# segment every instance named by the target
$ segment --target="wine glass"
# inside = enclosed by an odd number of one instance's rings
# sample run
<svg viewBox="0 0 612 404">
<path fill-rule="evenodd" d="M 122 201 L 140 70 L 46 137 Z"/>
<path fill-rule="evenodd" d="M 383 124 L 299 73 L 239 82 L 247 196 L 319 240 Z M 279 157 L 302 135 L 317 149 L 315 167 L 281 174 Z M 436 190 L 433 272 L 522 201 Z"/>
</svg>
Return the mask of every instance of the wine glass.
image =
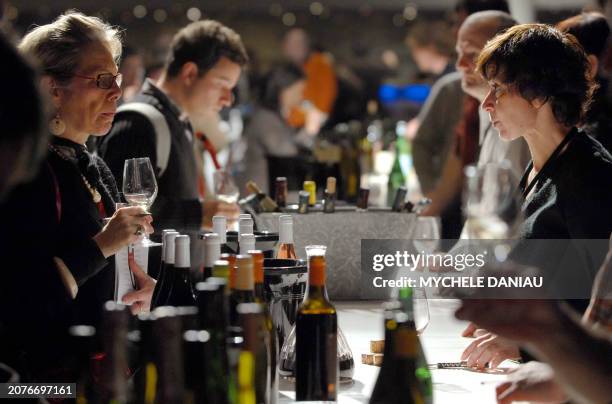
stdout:
<svg viewBox="0 0 612 404">
<path fill-rule="evenodd" d="M 123 177 L 123 192 L 125 200 L 132 206 L 140 206 L 147 212 L 146 215 L 149 215 L 148 211 L 157 196 L 158 190 L 155 174 L 148 156 L 143 158 L 125 159 Z M 161 244 L 153 242 L 149 239 L 147 234 L 145 234 L 139 244 L 144 247 L 161 246 Z"/>
<path fill-rule="evenodd" d="M 218 200 L 231 204 L 237 203 L 239 196 L 239 189 L 236 185 L 232 178 L 231 174 L 224 170 L 218 170 L 213 173 L 214 191 Z"/>
<path fill-rule="evenodd" d="M 490 163 L 480 167 L 470 165 L 464 169 L 465 179 L 463 198 L 463 209 L 466 220 L 466 228 L 468 239 L 505 239 L 512 236 L 521 220 L 522 216 L 517 190 L 518 181 L 507 160 L 500 163 Z"/>
<path fill-rule="evenodd" d="M 429 216 L 417 216 L 415 224 L 413 228 L 411 237 L 417 254 L 432 254 L 436 252 L 439 246 L 441 226 L 439 217 Z M 412 294 L 414 318 L 415 326 L 418 334 L 422 333 L 428 325 L 430 320 L 430 315 L 428 301 L 426 292 L 424 288 L 415 287 Z"/>
</svg>

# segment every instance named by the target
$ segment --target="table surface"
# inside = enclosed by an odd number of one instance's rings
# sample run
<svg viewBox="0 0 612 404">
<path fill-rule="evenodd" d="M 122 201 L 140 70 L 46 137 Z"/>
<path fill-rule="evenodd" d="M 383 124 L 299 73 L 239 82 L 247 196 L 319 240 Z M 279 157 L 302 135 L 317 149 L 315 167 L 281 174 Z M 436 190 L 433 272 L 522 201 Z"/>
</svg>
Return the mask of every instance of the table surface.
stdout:
<svg viewBox="0 0 612 404">
<path fill-rule="evenodd" d="M 379 368 L 361 363 L 361 353 L 369 353 L 370 340 L 384 338 L 382 307 L 379 302 L 338 302 L 334 303 L 338 311 L 339 325 L 347 338 L 355 360 L 355 371 L 353 384 L 349 386 L 341 386 L 338 403 L 367 403 L 376 380 Z M 434 404 L 462 403 L 483 404 L 496 404 L 495 387 L 507 378 L 504 370 L 491 373 L 452 369 L 437 369 L 432 372 L 434 391 Z M 453 313 L 459 302 L 447 299 L 445 300 L 429 300 L 430 322 L 422 334 L 421 339 L 428 363 L 449 362 L 459 361 L 462 350 L 470 343 L 471 339 L 461 337 L 461 333 L 467 323 L 455 319 Z M 294 385 L 281 379 L 279 403 L 294 403 Z M 507 367 L 514 367 L 511 363 Z"/>
</svg>

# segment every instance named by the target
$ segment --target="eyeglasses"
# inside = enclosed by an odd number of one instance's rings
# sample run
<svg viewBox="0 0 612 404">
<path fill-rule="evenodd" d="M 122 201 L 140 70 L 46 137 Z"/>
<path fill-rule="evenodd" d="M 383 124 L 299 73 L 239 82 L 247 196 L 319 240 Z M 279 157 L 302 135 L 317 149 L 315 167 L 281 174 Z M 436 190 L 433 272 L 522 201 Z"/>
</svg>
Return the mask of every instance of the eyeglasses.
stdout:
<svg viewBox="0 0 612 404">
<path fill-rule="evenodd" d="M 76 74 L 73 76 L 81 78 L 95 80 L 96 82 L 96 86 L 101 89 L 111 89 L 115 81 L 120 88 L 122 81 L 122 76 L 121 72 L 116 75 L 109 73 L 103 73 L 96 76 L 97 77 L 92 77 L 84 76 Z"/>
</svg>

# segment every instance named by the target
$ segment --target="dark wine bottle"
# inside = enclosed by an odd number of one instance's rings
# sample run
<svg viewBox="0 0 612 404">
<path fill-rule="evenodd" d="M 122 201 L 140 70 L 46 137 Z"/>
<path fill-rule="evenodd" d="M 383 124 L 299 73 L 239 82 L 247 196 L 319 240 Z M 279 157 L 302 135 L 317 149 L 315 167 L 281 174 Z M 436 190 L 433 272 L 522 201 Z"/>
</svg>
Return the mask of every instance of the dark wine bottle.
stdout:
<svg viewBox="0 0 612 404">
<path fill-rule="evenodd" d="M 103 316 L 103 326 L 101 330 L 102 342 L 105 355 L 103 360 L 101 380 L 100 386 L 101 390 L 99 396 L 102 400 L 99 402 L 115 402 L 122 403 L 127 402 L 127 381 L 126 370 L 128 369 L 127 348 L 127 341 L 129 314 L 126 306 L 110 301 L 104 303 Z"/>
<path fill-rule="evenodd" d="M 77 389 L 76 393 L 77 397 L 77 402 L 88 402 L 91 398 L 93 393 L 92 388 L 93 381 L 90 369 L 90 362 L 96 348 L 96 328 L 86 325 L 76 325 L 69 328 L 69 334 L 74 356 L 73 363 L 77 378 Z"/>
<path fill-rule="evenodd" d="M 415 329 L 408 325 L 408 316 L 402 312 L 397 312 L 394 319 L 386 319 L 386 330 L 390 329 L 391 333 L 386 333 L 390 340 L 385 339 L 385 353 L 381 370 L 369 404 L 421 404 L 427 402 L 421 391 L 416 374 L 418 353 L 418 337 Z M 392 341 L 389 353 L 386 345 Z"/>
<path fill-rule="evenodd" d="M 184 388 L 183 354 L 182 345 L 182 328 L 181 319 L 177 314 L 177 310 L 175 307 L 165 306 L 156 309 L 153 313 L 156 319 L 153 325 L 153 336 L 155 345 L 156 365 L 154 378 L 155 376 L 157 380 L 157 385 L 155 399 L 155 403 L 181 403 L 185 401 Z"/>
<path fill-rule="evenodd" d="M 235 330 L 240 330 L 241 326 L 239 317 L 237 311 L 238 304 L 243 303 L 251 303 L 255 302 L 254 289 L 254 282 L 253 261 L 250 255 L 239 255 L 236 257 L 237 267 L 235 283 L 234 287 L 230 292 L 229 300 L 230 304 L 230 326 Z"/>
<path fill-rule="evenodd" d="M 150 312 L 148 313 L 140 313 L 137 317 L 137 330 L 130 333 L 132 335 L 136 334 L 129 339 L 137 344 L 138 349 L 137 362 L 141 367 L 137 370 L 133 377 L 133 398 L 129 401 L 138 404 L 149 404 L 155 401 L 157 374 L 157 370 L 155 362 L 155 344 L 153 336 L 153 325 L 155 321 L 154 313 Z"/>
<path fill-rule="evenodd" d="M 163 247 L 162 260 L 164 261 L 160 273 L 159 278 L 155 286 L 151 302 L 151 310 L 154 310 L 156 307 L 163 306 L 170 292 L 172 280 L 170 279 L 173 273 L 173 270 L 175 258 L 175 238 L 180 234 L 175 231 L 168 231 L 163 237 Z"/>
<path fill-rule="evenodd" d="M 203 382 L 208 404 L 229 404 L 230 391 L 236 387 L 233 378 L 228 378 L 229 370 L 227 347 L 227 298 L 224 291 L 225 285 L 225 280 L 213 277 L 206 282 L 196 284 L 198 313 L 200 321 L 200 328 L 205 329 L 210 335 L 210 342 L 204 352 L 206 368 L 206 376 Z"/>
<path fill-rule="evenodd" d="M 272 395 L 270 383 L 269 342 L 269 334 L 267 331 L 263 312 L 264 308 L 260 303 L 242 303 L 237 306 L 237 311 L 240 318 L 244 341 L 242 345 L 241 352 L 247 351 L 253 354 L 255 373 L 254 386 L 255 384 L 256 400 L 256 404 L 266 404 L 270 402 L 270 396 Z M 238 374 L 242 373 L 239 363 Z"/>
<path fill-rule="evenodd" d="M 335 308 L 328 300 L 325 286 L 326 266 L 323 249 L 320 255 L 313 251 L 309 258 L 309 281 L 306 298 L 299 308 L 296 320 L 296 360 L 295 365 L 296 387 L 296 401 L 336 401 L 338 381 L 337 334 L 337 316 Z"/>
<path fill-rule="evenodd" d="M 326 213 L 335 213 L 336 189 L 336 177 L 328 177 L 327 180 L 326 187 L 324 192 L 323 207 L 323 211 Z"/>
<path fill-rule="evenodd" d="M 217 261 L 221 254 L 221 240 L 220 236 L 216 233 L 207 233 L 204 241 L 205 245 L 204 256 L 205 262 L 203 270 L 203 280 L 205 280 L 212 276 L 212 273 L 215 261 Z"/>
<path fill-rule="evenodd" d="M 224 216 L 213 216 L 213 233 L 219 234 L 219 241 L 220 245 L 221 253 L 235 253 L 227 244 L 227 218 Z"/>
<path fill-rule="evenodd" d="M 287 205 L 288 188 L 287 177 L 277 177 L 275 181 L 275 201 L 279 208 L 285 208 Z"/>
<path fill-rule="evenodd" d="M 180 235 L 175 238 L 175 243 L 176 247 L 174 268 L 172 269 L 171 286 L 167 297 L 164 303 L 165 306 L 195 306 L 195 301 L 190 272 L 191 268 L 190 263 L 190 251 L 189 247 L 190 241 L 189 236 L 185 235 Z"/>
<path fill-rule="evenodd" d="M 274 326 L 268 304 L 265 298 L 264 277 L 264 255 L 262 251 L 258 250 L 252 250 L 248 252 L 253 257 L 254 279 L 254 285 L 255 301 L 262 306 L 262 315 L 264 319 L 267 345 L 268 362 L 270 365 L 268 368 L 267 383 L 269 391 L 269 398 L 266 402 L 269 404 L 273 404 L 277 403 L 279 378 L 278 369 L 279 344 L 275 326 Z"/>
<path fill-rule="evenodd" d="M 163 231 L 162 229 L 161 240 L 162 245 L 161 248 L 161 259 L 155 273 L 150 273 L 149 275 L 153 276 L 155 278 L 159 281 L 162 277 L 162 273 L 164 265 L 165 259 L 164 242 L 165 234 L 177 231 L 174 229 L 164 229 Z"/>
<path fill-rule="evenodd" d="M 279 244 L 275 256 L 278 259 L 297 259 L 297 255 L 295 251 L 293 236 L 293 217 L 290 215 L 280 215 L 279 218 Z"/>
</svg>

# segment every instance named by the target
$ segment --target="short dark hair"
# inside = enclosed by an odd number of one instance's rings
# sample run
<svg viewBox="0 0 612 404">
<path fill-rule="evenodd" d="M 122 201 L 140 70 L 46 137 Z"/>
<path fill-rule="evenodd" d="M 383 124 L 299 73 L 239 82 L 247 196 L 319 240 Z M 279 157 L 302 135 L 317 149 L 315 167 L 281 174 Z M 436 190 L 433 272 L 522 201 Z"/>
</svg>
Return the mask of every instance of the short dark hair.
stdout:
<svg viewBox="0 0 612 404">
<path fill-rule="evenodd" d="M 477 12 L 489 10 L 494 10 L 501 11 L 509 13 L 509 9 L 508 4 L 506 0 L 460 0 L 456 3 L 455 10 L 457 13 L 462 11 L 469 15 Z"/>
<path fill-rule="evenodd" d="M 479 56 L 476 69 L 487 81 L 495 78 L 517 90 L 522 97 L 528 100 L 543 99 L 551 103 L 553 113 L 558 122 L 569 127 L 574 126 L 581 122 L 590 104 L 597 85 L 588 75 L 589 65 L 585 52 L 574 36 L 564 34 L 553 27 L 543 24 L 524 24 L 514 26 L 490 40 L 485 46 Z"/>
<path fill-rule="evenodd" d="M 200 76 L 206 74 L 223 56 L 243 67 L 248 61 L 248 57 L 240 36 L 233 30 L 214 20 L 204 20 L 191 23 L 183 28 L 174 36 L 165 66 L 169 78 L 176 77 L 184 64 L 188 62 L 193 62 L 198 66 Z"/>
<path fill-rule="evenodd" d="M 594 55 L 600 58 L 607 48 L 610 31 L 610 27 L 605 16 L 598 12 L 585 12 L 559 22 L 556 27 L 563 32 L 574 35 L 582 46 L 587 54 Z"/>
<path fill-rule="evenodd" d="M 262 82 L 262 87 L 260 91 L 260 105 L 265 108 L 275 111 L 280 111 L 279 98 L 282 91 L 300 80 L 305 79 L 305 74 L 301 68 L 292 63 L 284 63 L 274 67 L 267 73 Z"/>
</svg>

